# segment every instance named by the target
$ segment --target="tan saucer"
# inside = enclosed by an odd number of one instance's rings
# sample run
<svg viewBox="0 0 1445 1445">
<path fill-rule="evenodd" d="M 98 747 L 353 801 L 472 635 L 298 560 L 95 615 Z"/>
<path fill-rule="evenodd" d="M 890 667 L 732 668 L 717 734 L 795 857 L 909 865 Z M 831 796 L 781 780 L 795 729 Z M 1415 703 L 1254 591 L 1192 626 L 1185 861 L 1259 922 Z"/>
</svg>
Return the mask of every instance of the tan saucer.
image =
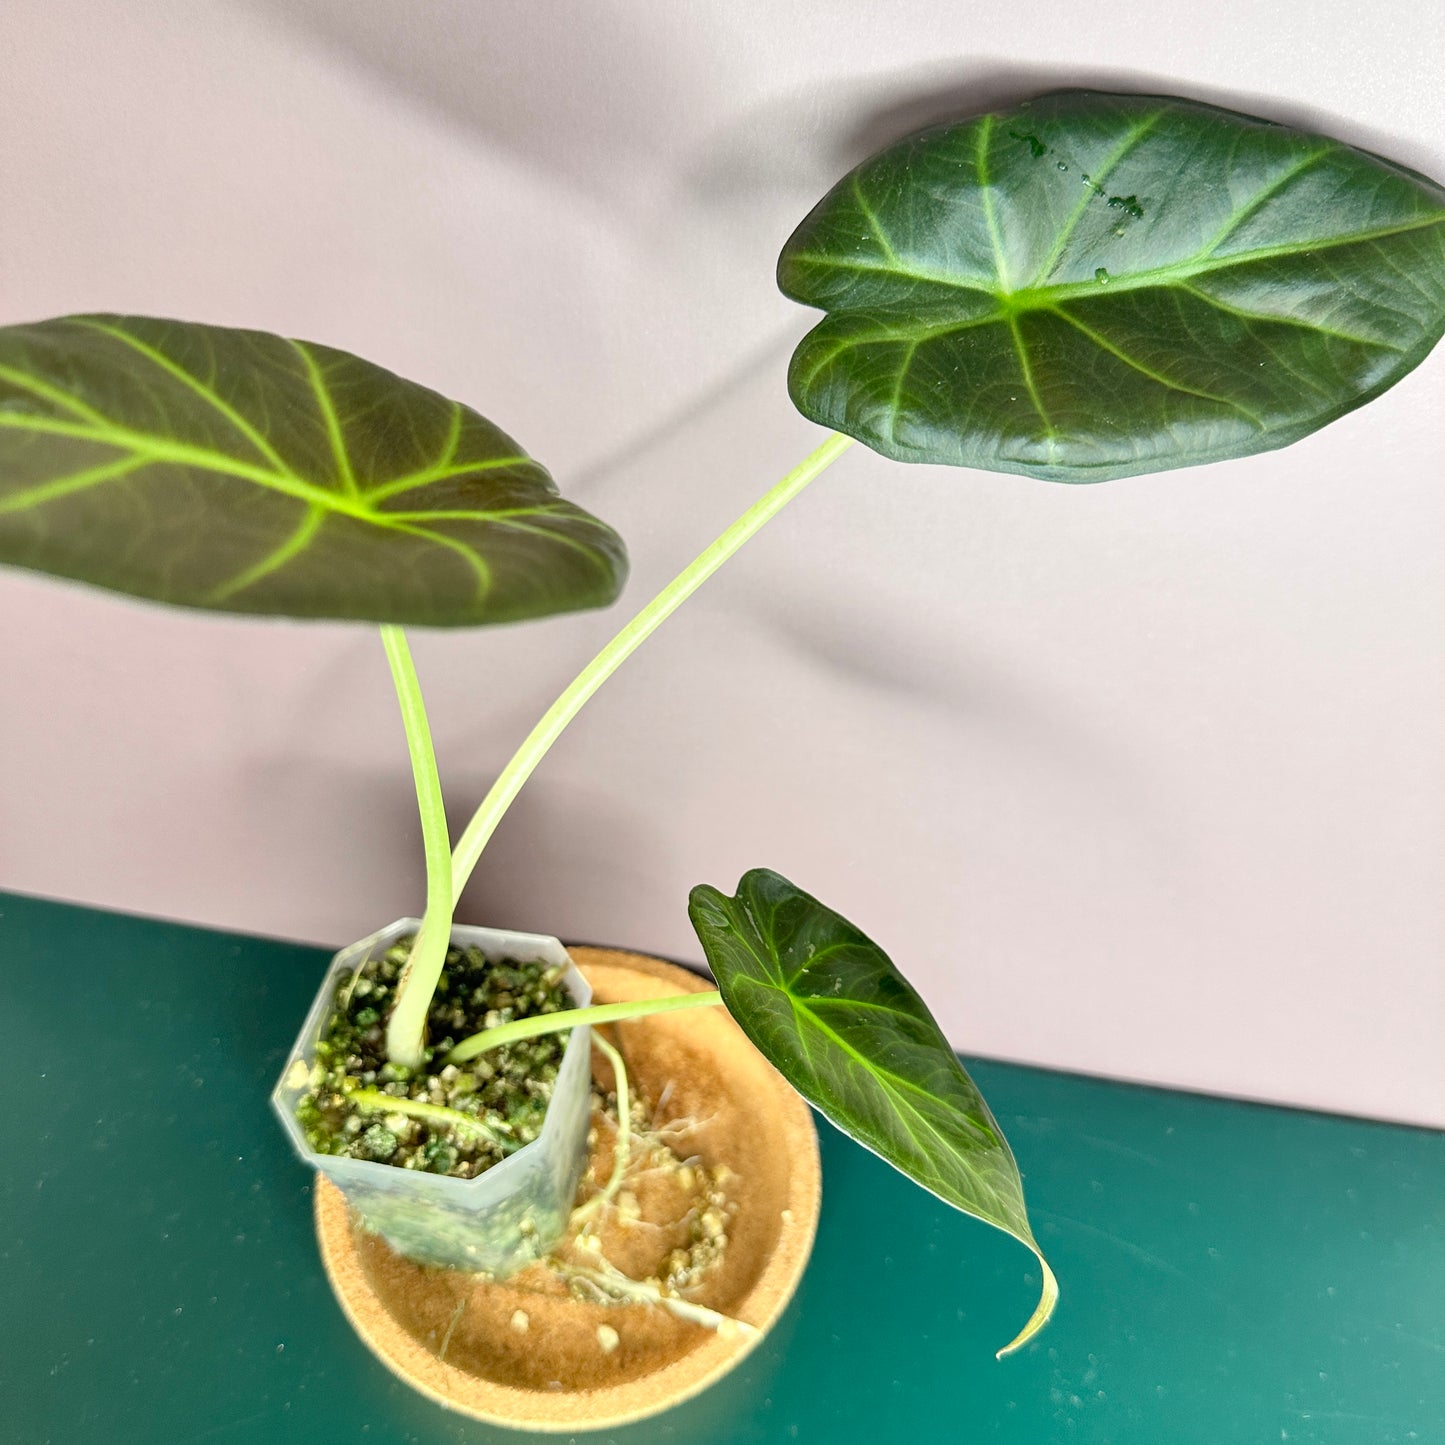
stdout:
<svg viewBox="0 0 1445 1445">
<path fill-rule="evenodd" d="M 810 1110 L 719 1007 L 650 1016 L 615 1026 L 635 1086 L 651 1101 L 667 1098 L 663 1118 L 694 1120 L 677 1152 L 732 1171 L 725 1190 L 734 1207 L 725 1255 L 691 1299 L 756 1329 L 718 1332 L 646 1305 L 607 1306 L 574 1299 L 556 1277 L 538 1265 L 501 1284 L 411 1264 L 377 1238 L 354 1228 L 343 1195 L 318 1175 L 314 1211 L 323 1262 L 345 1315 L 373 1352 L 400 1378 L 447 1408 L 490 1423 L 548 1433 L 607 1428 L 644 1418 L 695 1395 L 739 1363 L 780 1316 L 797 1286 L 814 1242 L 822 1179 Z M 702 990 L 709 985 L 684 970 L 647 956 L 580 946 L 569 950 L 599 1003 Z M 645 1179 L 635 1186 L 642 1222 L 600 1228 L 605 1257 L 634 1278 L 644 1278 L 678 1241 L 663 1182 L 650 1193 Z M 610 1150 L 592 1163 L 595 1178 L 610 1170 Z"/>
</svg>

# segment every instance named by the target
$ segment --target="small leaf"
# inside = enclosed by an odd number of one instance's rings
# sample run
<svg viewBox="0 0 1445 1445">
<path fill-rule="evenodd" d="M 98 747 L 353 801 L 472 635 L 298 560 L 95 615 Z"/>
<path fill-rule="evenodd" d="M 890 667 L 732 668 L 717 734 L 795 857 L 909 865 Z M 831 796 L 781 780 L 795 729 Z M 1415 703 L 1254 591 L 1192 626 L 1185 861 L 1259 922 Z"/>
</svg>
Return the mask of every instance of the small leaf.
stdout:
<svg viewBox="0 0 1445 1445">
<path fill-rule="evenodd" d="M 692 889 L 689 912 L 727 1007 L 756 1046 L 796 1089 L 837 1127 L 949 1204 L 1011 1235 L 1033 1251 L 1044 1270 L 1040 1305 L 1018 1336 L 1000 1354 L 1022 1347 L 1048 1320 L 1057 1298 L 1057 1283 L 1030 1230 L 1016 1162 L 993 1116 L 921 999 L 878 946 L 838 915 L 776 873 L 758 868 L 745 874 L 733 899 L 704 884 Z"/>
<path fill-rule="evenodd" d="M 480 414 L 345 352 L 262 333 L 155 319 L 96 315 L 70 317 L 0 329 L 0 560 L 172 604 L 237 612 L 454 626 L 510 621 L 609 603 L 626 577 L 626 553 L 620 538 L 596 518 L 560 498 L 548 472 Z"/>
<path fill-rule="evenodd" d="M 788 377 L 793 400 L 804 414 L 897 460 L 973 466 L 1065 481 L 1093 481 L 1237 457 L 1289 444 L 1383 392 L 1419 364 L 1445 331 L 1445 190 L 1425 177 L 1343 144 L 1209 106 L 1163 97 L 1061 92 L 1003 111 L 924 131 L 883 151 L 844 177 L 799 226 L 779 257 L 778 282 L 788 296 L 829 313 L 796 349 Z"/>
</svg>

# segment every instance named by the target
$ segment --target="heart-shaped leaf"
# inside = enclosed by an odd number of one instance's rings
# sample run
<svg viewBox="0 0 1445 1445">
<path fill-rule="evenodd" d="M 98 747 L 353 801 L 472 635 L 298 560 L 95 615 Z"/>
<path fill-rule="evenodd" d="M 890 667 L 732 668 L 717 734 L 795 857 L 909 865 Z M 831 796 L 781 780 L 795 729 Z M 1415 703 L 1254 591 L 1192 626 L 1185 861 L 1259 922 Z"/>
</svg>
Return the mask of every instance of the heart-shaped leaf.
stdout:
<svg viewBox="0 0 1445 1445">
<path fill-rule="evenodd" d="M 1017 1165 L 999 1127 L 924 1003 L 879 947 L 844 919 L 776 873 L 759 868 L 744 875 L 733 898 L 703 884 L 692 889 L 689 912 L 728 1010 L 764 1055 L 802 1095 L 838 1127 L 941 1199 L 1016 1238 L 1036 1254 L 1043 1269 L 1043 1296 L 1033 1316 L 1002 1354 L 1023 1346 L 1047 1321 L 1057 1298 L 1057 1285 L 1029 1227 Z"/>
<path fill-rule="evenodd" d="M 1445 330 L 1445 190 L 1426 178 L 1340 143 L 1212 107 L 1168 98 L 1065 92 L 904 139 L 852 171 L 805 218 L 779 257 L 779 284 L 788 296 L 829 313 L 796 349 L 788 378 L 794 402 L 806 415 L 899 460 L 965 465 L 1067 481 L 1092 481 L 1241 456 L 1291 443 L 1384 391 L 1421 361 Z"/>
<path fill-rule="evenodd" d="M 547 471 L 495 426 L 470 409 L 345 352 L 263 333 L 136 317 L 78 316 L 0 329 L 0 560 L 174 604 L 231 611 L 453 626 L 510 621 L 612 602 L 627 574 L 624 544 L 605 524 L 559 497 Z"/>
</svg>

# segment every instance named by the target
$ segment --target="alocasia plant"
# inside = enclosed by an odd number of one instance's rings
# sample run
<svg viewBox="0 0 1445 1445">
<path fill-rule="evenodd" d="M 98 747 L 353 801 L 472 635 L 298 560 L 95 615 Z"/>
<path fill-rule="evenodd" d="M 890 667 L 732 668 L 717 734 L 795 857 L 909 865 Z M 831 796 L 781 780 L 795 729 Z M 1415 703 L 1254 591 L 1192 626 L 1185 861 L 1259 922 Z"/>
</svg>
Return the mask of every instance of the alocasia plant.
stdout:
<svg viewBox="0 0 1445 1445">
<path fill-rule="evenodd" d="M 478 415 L 341 352 L 254 333 L 131 318 L 71 318 L 0 330 L 0 559 L 189 607 L 382 621 L 416 773 L 428 862 L 428 910 L 387 1029 L 388 1054 L 401 1067 L 423 1065 L 425 1015 L 442 966 L 453 903 L 512 798 L 583 703 L 668 614 L 855 439 L 896 460 L 982 467 L 1059 481 L 1093 481 L 1234 458 L 1289 444 L 1384 391 L 1423 359 L 1445 330 L 1445 190 L 1425 177 L 1333 141 L 1181 99 L 1065 92 L 906 138 L 855 169 L 816 206 L 784 248 L 777 273 L 785 293 L 827 313 L 796 349 L 788 382 L 798 408 L 834 432 L 645 607 L 580 674 L 527 737 L 452 850 L 417 682 L 398 622 L 455 625 L 503 621 L 609 602 L 623 580 L 623 547 L 606 526 L 558 498 L 545 471 Z M 777 874 L 755 869 L 732 896 L 695 888 L 691 916 L 722 991 L 548 1015 L 475 1036 L 435 1063 L 458 1065 L 508 1036 L 722 1001 L 778 1069 L 833 1122 L 952 1205 L 1012 1234 L 1042 1258 L 1029 1228 L 1017 1166 L 997 1125 L 923 1004 L 880 949 L 848 922 Z M 1047 1320 L 1057 1289 L 1045 1262 L 1043 1298 L 1013 1349 Z"/>
</svg>

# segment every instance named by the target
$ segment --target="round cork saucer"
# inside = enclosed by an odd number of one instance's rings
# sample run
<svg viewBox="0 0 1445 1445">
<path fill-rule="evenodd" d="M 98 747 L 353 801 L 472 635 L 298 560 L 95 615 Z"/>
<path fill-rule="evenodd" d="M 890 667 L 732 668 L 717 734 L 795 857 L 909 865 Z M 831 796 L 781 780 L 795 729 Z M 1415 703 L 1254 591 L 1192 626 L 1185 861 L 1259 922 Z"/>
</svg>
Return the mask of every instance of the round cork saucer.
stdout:
<svg viewBox="0 0 1445 1445">
<path fill-rule="evenodd" d="M 808 1107 L 754 1048 L 723 1008 L 656 1015 L 612 1026 L 635 1090 L 652 1102 L 676 1156 L 698 1160 L 699 1169 L 641 1169 L 595 1227 L 603 1258 L 634 1279 L 648 1279 L 678 1244 L 687 1200 L 676 1177 L 712 1179 L 726 1196 L 726 1250 L 688 1298 L 741 1324 L 712 1329 L 646 1304 L 608 1305 L 576 1299 L 557 1275 L 538 1264 L 503 1282 L 413 1264 L 353 1224 L 343 1194 L 318 1176 L 314 1213 L 322 1260 L 344 1314 L 370 1349 L 406 1383 L 451 1410 L 494 1424 L 536 1431 L 559 1432 L 609 1428 L 650 1416 L 697 1394 L 743 1360 L 780 1316 L 797 1286 L 812 1247 L 820 1205 L 821 1178 L 816 1135 Z M 643 955 L 579 946 L 569 951 L 600 1003 L 703 990 L 708 984 L 683 969 Z M 593 1181 L 606 1180 L 611 1168 L 611 1143 L 600 1145 L 589 1167 Z"/>
</svg>

